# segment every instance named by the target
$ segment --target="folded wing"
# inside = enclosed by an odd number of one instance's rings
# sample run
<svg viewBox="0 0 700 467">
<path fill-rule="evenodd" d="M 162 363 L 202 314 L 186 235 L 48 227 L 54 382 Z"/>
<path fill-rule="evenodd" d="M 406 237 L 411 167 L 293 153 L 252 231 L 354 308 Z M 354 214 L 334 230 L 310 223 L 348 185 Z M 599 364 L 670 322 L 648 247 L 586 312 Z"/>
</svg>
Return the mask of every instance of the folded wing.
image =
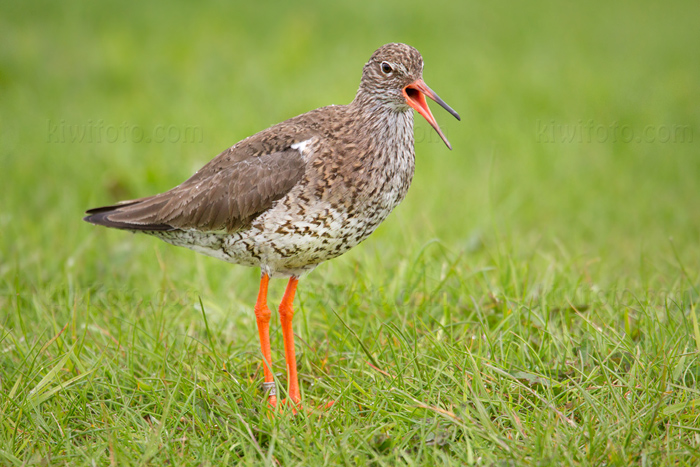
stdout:
<svg viewBox="0 0 700 467">
<path fill-rule="evenodd" d="M 113 205 L 89 210 L 84 220 L 99 225 L 121 229 L 140 231 L 157 231 L 181 229 L 195 229 L 205 231 L 236 231 L 248 225 L 256 217 L 270 208 L 275 201 L 281 199 L 303 178 L 305 165 L 299 150 L 290 148 L 285 150 L 252 156 L 237 160 L 231 152 L 234 148 L 224 152 L 183 183 L 164 193 L 136 200 L 126 201 Z"/>
</svg>

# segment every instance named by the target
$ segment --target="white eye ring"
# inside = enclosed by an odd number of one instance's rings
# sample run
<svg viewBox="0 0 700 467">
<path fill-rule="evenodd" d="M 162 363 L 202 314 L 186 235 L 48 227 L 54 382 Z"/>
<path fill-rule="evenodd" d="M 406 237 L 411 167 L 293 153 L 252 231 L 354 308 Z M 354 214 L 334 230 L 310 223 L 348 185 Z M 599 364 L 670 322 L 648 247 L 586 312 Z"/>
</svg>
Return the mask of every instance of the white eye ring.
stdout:
<svg viewBox="0 0 700 467">
<path fill-rule="evenodd" d="M 394 71 L 393 67 L 388 62 L 384 61 L 383 61 L 380 66 L 381 70 L 384 74 L 389 75 Z"/>
</svg>

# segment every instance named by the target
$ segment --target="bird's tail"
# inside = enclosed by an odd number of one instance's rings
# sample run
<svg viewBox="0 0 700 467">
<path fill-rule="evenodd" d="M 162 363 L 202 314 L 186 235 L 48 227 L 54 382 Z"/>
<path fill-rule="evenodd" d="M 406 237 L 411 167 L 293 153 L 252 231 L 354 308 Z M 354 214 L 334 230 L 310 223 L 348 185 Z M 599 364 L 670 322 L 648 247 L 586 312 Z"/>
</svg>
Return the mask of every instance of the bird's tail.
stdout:
<svg viewBox="0 0 700 467">
<path fill-rule="evenodd" d="M 138 231 L 165 231 L 175 229 L 170 225 L 161 223 L 139 222 L 125 220 L 130 216 L 123 216 L 143 202 L 151 198 L 143 198 L 143 199 L 124 201 L 113 205 L 95 208 L 86 211 L 87 216 L 83 218 L 86 222 L 107 227 L 125 230 Z"/>
</svg>

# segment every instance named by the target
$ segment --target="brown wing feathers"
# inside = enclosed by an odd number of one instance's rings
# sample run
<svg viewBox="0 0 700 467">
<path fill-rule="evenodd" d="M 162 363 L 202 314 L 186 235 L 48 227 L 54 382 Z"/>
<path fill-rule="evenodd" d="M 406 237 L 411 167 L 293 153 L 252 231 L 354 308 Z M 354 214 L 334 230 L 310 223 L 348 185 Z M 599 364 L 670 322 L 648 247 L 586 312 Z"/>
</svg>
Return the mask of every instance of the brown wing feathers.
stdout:
<svg viewBox="0 0 700 467">
<path fill-rule="evenodd" d="M 120 229 L 148 231 L 181 229 L 216 230 L 234 231 L 246 225 L 263 212 L 271 207 L 273 202 L 287 194 L 303 177 L 305 165 L 300 153 L 293 148 L 282 151 L 250 157 L 237 161 L 225 156 L 228 151 L 216 158 L 185 182 L 166 192 L 150 197 L 89 210 L 85 220 L 91 223 Z"/>
</svg>

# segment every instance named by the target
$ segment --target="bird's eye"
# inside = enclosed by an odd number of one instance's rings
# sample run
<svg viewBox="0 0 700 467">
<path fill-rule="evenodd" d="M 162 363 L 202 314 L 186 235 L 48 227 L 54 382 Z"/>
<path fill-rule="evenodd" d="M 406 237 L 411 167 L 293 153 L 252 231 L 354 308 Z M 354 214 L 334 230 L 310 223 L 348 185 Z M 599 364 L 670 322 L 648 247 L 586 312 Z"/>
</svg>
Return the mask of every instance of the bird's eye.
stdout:
<svg viewBox="0 0 700 467">
<path fill-rule="evenodd" d="M 383 73 L 388 75 L 392 73 L 393 71 L 393 67 L 387 62 L 382 62 L 381 65 L 381 69 Z"/>
</svg>

